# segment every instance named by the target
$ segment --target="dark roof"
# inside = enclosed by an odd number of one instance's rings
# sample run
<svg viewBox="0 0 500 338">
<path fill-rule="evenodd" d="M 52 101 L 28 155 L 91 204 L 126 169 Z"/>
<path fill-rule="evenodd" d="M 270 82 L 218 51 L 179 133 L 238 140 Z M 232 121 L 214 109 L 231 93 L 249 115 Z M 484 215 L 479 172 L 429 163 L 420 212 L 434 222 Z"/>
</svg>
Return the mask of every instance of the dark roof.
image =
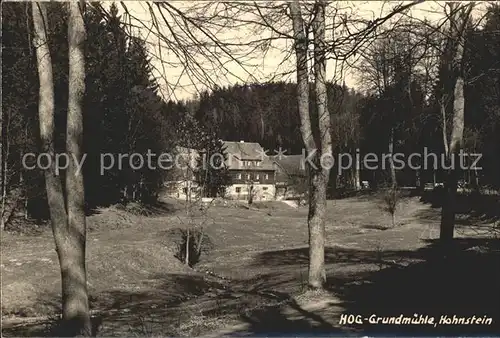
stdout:
<svg viewBox="0 0 500 338">
<path fill-rule="evenodd" d="M 305 165 L 304 161 L 305 159 L 303 155 L 283 155 L 281 156 L 273 156 L 272 161 L 278 165 L 279 169 L 289 175 L 305 175 Z"/>
<path fill-rule="evenodd" d="M 226 152 L 232 155 L 241 160 L 262 160 L 264 150 L 260 144 L 255 142 L 243 142 L 223 141 L 226 148 Z"/>
<path fill-rule="evenodd" d="M 223 141 L 225 152 L 227 156 L 226 164 L 227 164 L 229 170 L 241 170 L 264 171 L 274 171 L 275 169 L 273 162 L 272 157 L 266 155 L 264 149 L 259 143 L 253 142 L 245 142 Z M 190 153 L 193 165 L 196 165 L 196 160 L 201 152 L 197 151 L 197 150 L 184 147 L 177 147 L 176 151 L 179 157 L 179 163 L 183 165 L 188 164 L 187 159 L 189 158 L 188 153 Z M 251 161 L 249 166 L 247 161 Z"/>
<path fill-rule="evenodd" d="M 266 170 L 270 171 L 274 170 L 273 164 L 269 156 L 265 155 L 264 150 L 260 144 L 255 142 L 240 142 L 224 141 L 225 150 L 228 158 L 228 168 L 231 170 L 247 170 L 262 171 Z M 251 161 L 251 165 L 249 166 L 239 162 L 242 161 Z"/>
</svg>

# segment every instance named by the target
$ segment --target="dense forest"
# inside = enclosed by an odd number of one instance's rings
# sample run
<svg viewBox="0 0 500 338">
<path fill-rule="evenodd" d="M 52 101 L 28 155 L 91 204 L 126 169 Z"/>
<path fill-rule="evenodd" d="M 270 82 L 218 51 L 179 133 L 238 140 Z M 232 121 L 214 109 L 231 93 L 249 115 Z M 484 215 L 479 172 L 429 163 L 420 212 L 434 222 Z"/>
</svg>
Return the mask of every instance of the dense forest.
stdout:
<svg viewBox="0 0 500 338">
<path fill-rule="evenodd" d="M 281 82 L 227 86 L 204 92 L 191 100 L 175 102 L 164 100 L 158 92 L 158 84 L 153 75 L 145 41 L 128 34 L 115 6 L 111 8 L 112 19 L 108 20 L 94 7 L 88 6 L 85 16 L 88 38 L 85 46 L 87 90 L 84 101 L 84 150 L 87 157 L 84 164 L 86 203 L 90 207 L 132 200 L 154 201 L 170 172 L 145 168 L 134 170 L 125 160 L 125 169 L 112 168 L 101 175 L 99 169 L 100 154 L 173 152 L 177 145 L 189 145 L 199 148 L 216 139 L 257 142 L 272 152 L 282 147 L 289 154 L 301 154 L 304 147 L 300 131 L 296 84 Z M 365 60 L 359 65 L 363 91 L 328 82 L 328 98 L 334 154 L 345 153 L 387 153 L 391 146 L 393 153 L 422 153 L 425 148 L 437 154 L 444 153 L 442 91 L 446 84 L 435 80 L 431 73 L 444 74 L 451 71 L 441 64 L 430 65 L 422 55 L 439 42 L 430 35 L 422 42 L 426 27 L 424 23 L 410 34 L 407 27 L 392 31 L 391 36 L 372 45 Z M 38 125 L 38 82 L 29 14 L 23 3 L 11 3 L 4 7 L 3 33 L 2 160 L 2 195 L 13 197 L 20 206 L 26 205 L 32 217 L 45 217 L 43 178 L 39 170 L 27 170 L 21 165 L 24 154 L 37 153 Z M 481 153 L 481 171 L 464 172 L 463 176 L 470 184 L 500 186 L 500 87 L 498 65 L 500 50 L 500 7 L 491 4 L 483 25 L 468 28 L 465 56 L 465 150 L 470 153 Z M 54 64 L 56 128 L 61 136 L 56 138 L 57 148 L 63 149 L 67 92 L 67 24 L 65 7 L 55 2 L 49 6 L 51 51 Z M 397 172 L 398 185 L 409 185 L 440 180 L 440 169 L 419 172 L 406 168 Z M 387 183 L 390 179 L 389 169 L 372 171 L 361 169 L 361 180 L 369 181 L 373 187 Z M 329 180 L 332 186 L 340 184 L 355 188 L 355 172 L 347 170 L 339 179 Z M 315 120 L 314 92 L 311 85 L 310 102 L 311 119 Z M 453 113 L 451 105 L 446 105 L 444 117 Z M 34 157 L 28 157 L 26 166 L 33 166 Z M 200 130 L 211 137 L 200 138 Z M 332 169 L 331 176 L 337 176 L 337 171 Z"/>
</svg>

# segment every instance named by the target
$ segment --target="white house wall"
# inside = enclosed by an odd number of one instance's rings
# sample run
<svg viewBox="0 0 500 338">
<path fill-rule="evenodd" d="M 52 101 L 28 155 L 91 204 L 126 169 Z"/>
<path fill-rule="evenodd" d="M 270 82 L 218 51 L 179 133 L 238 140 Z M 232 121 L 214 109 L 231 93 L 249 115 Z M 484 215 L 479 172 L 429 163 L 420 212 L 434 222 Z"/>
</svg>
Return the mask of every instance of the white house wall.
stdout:
<svg viewBox="0 0 500 338">
<path fill-rule="evenodd" d="M 253 187 L 254 200 L 258 201 L 259 200 L 275 200 L 275 192 L 276 192 L 274 184 L 254 184 Z M 249 189 L 249 185 L 245 184 L 234 184 L 226 188 L 226 196 L 227 198 L 244 200 L 248 199 Z M 239 188 L 239 192 L 237 191 Z"/>
</svg>

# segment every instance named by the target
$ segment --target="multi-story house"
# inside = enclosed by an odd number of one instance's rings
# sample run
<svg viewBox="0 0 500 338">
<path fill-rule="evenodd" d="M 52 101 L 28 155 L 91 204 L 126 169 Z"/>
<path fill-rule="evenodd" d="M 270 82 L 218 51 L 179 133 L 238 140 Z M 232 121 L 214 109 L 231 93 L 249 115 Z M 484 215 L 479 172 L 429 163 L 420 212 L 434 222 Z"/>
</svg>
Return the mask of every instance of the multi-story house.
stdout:
<svg viewBox="0 0 500 338">
<path fill-rule="evenodd" d="M 226 197 L 236 199 L 249 199 L 250 195 L 254 200 L 267 200 L 274 199 L 275 195 L 275 172 L 271 158 L 264 153 L 264 150 L 259 143 L 239 141 L 241 142 L 235 142 L 225 141 L 224 146 L 226 150 L 228 167 L 232 180 L 232 185 L 226 188 Z"/>
<path fill-rule="evenodd" d="M 226 164 L 231 176 L 231 185 L 226 187 L 225 198 L 247 200 L 251 196 L 254 201 L 293 198 L 300 193 L 300 186 L 305 180 L 305 176 L 301 161 L 303 155 L 293 155 L 280 157 L 274 156 L 267 156 L 259 143 L 242 141 L 238 142 L 224 141 L 224 146 L 227 157 Z M 200 190 L 195 178 L 194 169 L 198 164 L 199 152 L 193 149 L 178 147 L 176 166 L 172 172 L 171 179 L 166 185 L 171 196 L 183 199 L 189 196 L 194 197 L 199 196 Z"/>
</svg>

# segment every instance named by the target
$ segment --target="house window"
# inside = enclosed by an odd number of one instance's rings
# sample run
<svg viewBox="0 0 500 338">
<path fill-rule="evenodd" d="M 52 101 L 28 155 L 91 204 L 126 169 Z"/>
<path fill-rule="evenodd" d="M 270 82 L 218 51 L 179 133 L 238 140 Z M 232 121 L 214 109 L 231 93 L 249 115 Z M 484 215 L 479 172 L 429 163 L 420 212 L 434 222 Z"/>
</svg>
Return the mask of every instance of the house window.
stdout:
<svg viewBox="0 0 500 338">
<path fill-rule="evenodd" d="M 242 176 L 242 174 L 240 173 L 236 176 L 238 177 L 236 178 L 241 180 Z"/>
<path fill-rule="evenodd" d="M 250 180 L 251 179 L 251 175 L 249 174 L 247 174 L 247 179 Z"/>
<path fill-rule="evenodd" d="M 187 194 L 187 189 L 185 186 L 183 189 L 183 193 L 186 194 Z"/>
<path fill-rule="evenodd" d="M 262 188 L 264 191 L 268 190 L 268 187 L 264 187 Z"/>
<path fill-rule="evenodd" d="M 252 161 L 248 161 L 247 164 L 249 166 L 253 165 L 252 164 Z"/>
<path fill-rule="evenodd" d="M 255 179 L 258 180 L 259 180 L 259 176 L 260 178 L 259 174 L 256 174 Z"/>
<path fill-rule="evenodd" d="M 265 174 L 265 179 L 268 180 L 269 178 L 269 174 Z"/>
<path fill-rule="evenodd" d="M 260 161 L 257 161 L 256 164 L 258 166 L 260 166 L 261 162 L 260 164 Z"/>
<path fill-rule="evenodd" d="M 236 187 L 235 190 L 237 194 L 238 192 L 238 195 L 241 191 L 241 187 Z"/>
</svg>

